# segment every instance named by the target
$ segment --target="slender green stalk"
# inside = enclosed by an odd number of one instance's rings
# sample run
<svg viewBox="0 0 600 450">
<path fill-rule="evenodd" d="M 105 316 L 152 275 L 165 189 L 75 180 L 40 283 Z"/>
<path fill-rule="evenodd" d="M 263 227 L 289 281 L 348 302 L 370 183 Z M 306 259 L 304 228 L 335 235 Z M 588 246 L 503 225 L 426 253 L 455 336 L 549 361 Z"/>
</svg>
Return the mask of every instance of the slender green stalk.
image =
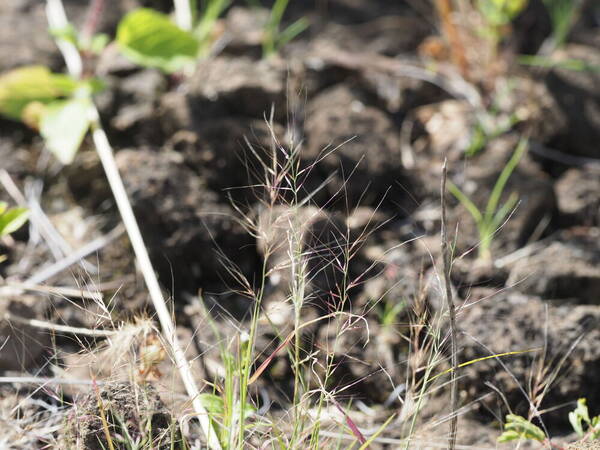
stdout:
<svg viewBox="0 0 600 450">
<path fill-rule="evenodd" d="M 198 23 L 194 29 L 194 34 L 198 40 L 200 46 L 199 53 L 200 58 L 206 57 L 209 52 L 210 44 L 210 36 L 216 22 L 223 12 L 230 5 L 230 0 L 210 0 L 207 4 Z"/>
<path fill-rule="evenodd" d="M 250 372 L 252 368 L 253 358 L 255 347 L 260 311 L 266 285 L 268 268 L 268 258 L 264 258 L 260 279 L 260 286 L 255 296 L 249 335 L 244 347 L 241 347 L 241 360 L 239 366 L 239 388 L 240 392 L 239 397 L 239 425 L 234 448 L 243 448 L 245 429 L 246 409 L 248 401 L 248 391 Z"/>
<path fill-rule="evenodd" d="M 270 18 L 264 30 L 263 47 L 263 57 L 267 58 L 274 54 L 284 45 L 293 39 L 309 27 L 309 23 L 304 17 L 297 20 L 280 32 L 280 25 L 284 14 L 290 0 L 276 0 L 271 10 Z"/>
</svg>

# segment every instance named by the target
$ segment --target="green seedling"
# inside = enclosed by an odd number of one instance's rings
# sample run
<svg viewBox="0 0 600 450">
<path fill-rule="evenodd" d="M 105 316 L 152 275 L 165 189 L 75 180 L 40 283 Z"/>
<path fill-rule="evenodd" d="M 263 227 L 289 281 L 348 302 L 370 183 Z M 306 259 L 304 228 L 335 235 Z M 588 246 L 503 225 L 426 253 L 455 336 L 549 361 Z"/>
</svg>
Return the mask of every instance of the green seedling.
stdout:
<svg viewBox="0 0 600 450">
<path fill-rule="evenodd" d="M 26 208 L 8 208 L 8 205 L 4 202 L 0 202 L 0 237 L 10 234 L 18 230 L 21 226 L 25 224 L 28 218 L 29 213 Z"/>
<path fill-rule="evenodd" d="M 498 439 L 498 442 L 504 443 L 516 440 L 534 440 L 539 442 L 543 442 L 547 439 L 544 431 L 523 417 L 515 414 L 508 414 L 506 417 L 506 422 L 504 426 L 504 431 Z"/>
<path fill-rule="evenodd" d="M 528 0 L 477 0 L 476 4 L 486 23 L 483 34 L 489 38 L 497 45 L 505 34 L 505 30 L 510 24 L 527 6 Z"/>
<path fill-rule="evenodd" d="M 489 116 L 493 121 L 491 127 L 485 125 L 481 121 L 477 121 L 473 128 L 470 141 L 465 153 L 469 157 L 474 156 L 483 150 L 488 143 L 492 140 L 511 130 L 513 126 L 521 121 L 517 113 L 514 112 L 504 118 L 498 108 L 489 111 Z"/>
<path fill-rule="evenodd" d="M 407 304 L 406 300 L 402 300 L 398 302 L 392 301 L 387 301 L 383 302 L 381 309 L 378 314 L 380 323 L 384 327 L 388 327 L 392 326 L 397 322 L 397 318 L 400 313 L 406 308 Z"/>
<path fill-rule="evenodd" d="M 499 86 L 493 93 L 491 104 L 487 109 L 485 115 L 475 115 L 476 120 L 472 128 L 469 144 L 465 150 L 465 154 L 470 157 L 475 155 L 484 149 L 489 142 L 512 129 L 515 124 L 519 123 L 522 119 L 516 111 L 512 111 L 508 114 L 505 104 L 511 100 L 514 96 L 515 81 L 507 79 L 507 82 Z"/>
<path fill-rule="evenodd" d="M 95 79 L 77 80 L 67 75 L 52 73 L 44 66 L 26 66 L 8 72 L 0 77 L 0 114 L 12 119 L 21 121 L 40 132 L 45 141 L 47 148 L 64 164 L 69 164 L 73 159 L 90 127 L 91 96 L 102 89 L 102 83 Z"/>
<path fill-rule="evenodd" d="M 600 439 L 600 415 L 590 418 L 586 400 L 585 398 L 578 399 L 578 400 L 576 409 L 569 413 L 568 419 L 577 435 L 585 440 L 591 440 Z"/>
<path fill-rule="evenodd" d="M 18 230 L 27 221 L 29 214 L 28 210 L 25 208 L 8 208 L 8 205 L 4 202 L 0 202 L 0 237 L 6 236 Z M 6 256 L 0 254 L 0 262 L 3 262 L 6 258 Z"/>
<path fill-rule="evenodd" d="M 469 212 L 475 221 L 478 231 L 480 240 L 479 249 L 479 258 L 486 260 L 491 260 L 491 253 L 490 249 L 493 239 L 495 233 L 509 213 L 511 212 L 518 202 L 518 193 L 512 193 L 503 205 L 499 206 L 500 199 L 502 195 L 507 182 L 513 172 L 520 161 L 527 148 L 527 140 L 521 140 L 512 156 L 503 169 L 496 182 L 483 212 L 453 183 L 449 181 L 449 190 Z"/>
<path fill-rule="evenodd" d="M 276 0 L 271 10 L 271 14 L 264 31 L 263 46 L 263 57 L 267 58 L 272 56 L 278 52 L 281 47 L 282 47 L 308 28 L 309 24 L 306 18 L 300 18 L 281 31 L 280 26 L 282 19 L 289 2 L 289 0 Z"/>
<path fill-rule="evenodd" d="M 82 36 L 73 25 L 69 24 L 67 27 L 52 29 L 49 30 L 50 34 L 56 39 L 61 39 L 71 43 L 75 46 L 82 52 L 88 52 L 94 54 L 100 54 L 110 41 L 110 37 L 104 33 L 100 33 L 89 36 Z"/>
<path fill-rule="evenodd" d="M 184 30 L 171 21 L 169 16 L 148 8 L 137 9 L 127 14 L 120 22 L 117 29 L 116 41 L 122 53 L 129 59 L 135 63 L 145 67 L 154 67 L 169 73 L 184 71 L 192 68 L 197 60 L 208 55 L 212 41 L 212 32 L 218 19 L 229 4 L 229 0 L 212 0 L 207 2 L 199 20 L 190 31 Z"/>
<path fill-rule="evenodd" d="M 516 440 L 533 440 L 549 444 L 548 439 L 544 431 L 520 415 L 508 414 L 506 417 L 506 422 L 504 426 L 504 432 L 498 437 L 498 442 L 504 443 Z M 579 442 L 600 439 L 600 415 L 590 418 L 585 397 L 578 400 L 576 408 L 568 414 L 569 421 L 577 435 L 581 438 Z"/>
<path fill-rule="evenodd" d="M 157 68 L 167 73 L 190 72 L 198 59 L 205 58 L 210 52 L 215 24 L 219 18 L 230 4 L 230 0 L 211 0 L 206 2 L 202 12 L 190 30 L 184 30 L 177 25 L 166 15 L 148 8 L 141 8 L 128 13 L 120 22 L 117 29 L 116 41 L 122 53 L 133 62 L 142 66 Z M 269 20 L 264 30 L 263 49 L 263 56 L 267 57 L 273 55 L 284 45 L 294 38 L 308 27 L 308 23 L 303 17 L 281 31 L 280 24 L 289 0 L 277 0 L 273 6 Z"/>
<path fill-rule="evenodd" d="M 230 0 L 211 0 L 206 3 L 199 20 L 193 32 L 199 43 L 199 58 L 203 58 L 209 55 L 212 42 L 212 36 L 215 25 L 219 18 L 230 4 Z"/>
<path fill-rule="evenodd" d="M 128 13 L 120 22 L 117 29 L 116 41 L 122 53 L 129 59 L 135 63 L 145 67 L 154 67 L 170 73 L 179 71 L 195 62 L 199 51 L 199 42 L 193 34 L 178 27 L 166 15 L 147 8 L 141 8 Z"/>
</svg>

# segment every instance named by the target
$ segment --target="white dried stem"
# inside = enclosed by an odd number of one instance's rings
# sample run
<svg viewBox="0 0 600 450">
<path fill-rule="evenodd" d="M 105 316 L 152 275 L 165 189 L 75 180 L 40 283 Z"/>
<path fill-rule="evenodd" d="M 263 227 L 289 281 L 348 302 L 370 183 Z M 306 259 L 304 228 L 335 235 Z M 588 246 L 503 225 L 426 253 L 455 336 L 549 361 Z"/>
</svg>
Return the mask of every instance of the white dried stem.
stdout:
<svg viewBox="0 0 600 450">
<path fill-rule="evenodd" d="M 28 325 L 32 327 L 48 330 L 60 333 L 64 333 L 89 336 L 94 337 L 106 337 L 113 336 L 118 333 L 118 331 L 110 330 L 97 330 L 79 327 L 75 327 L 55 324 L 51 322 L 34 319 L 28 319 L 9 313 L 4 313 L 3 318 L 9 322 L 25 325 Z"/>
<path fill-rule="evenodd" d="M 191 9 L 190 0 L 174 0 L 175 16 L 176 22 L 179 27 L 189 32 L 192 28 L 193 15 Z"/>
</svg>

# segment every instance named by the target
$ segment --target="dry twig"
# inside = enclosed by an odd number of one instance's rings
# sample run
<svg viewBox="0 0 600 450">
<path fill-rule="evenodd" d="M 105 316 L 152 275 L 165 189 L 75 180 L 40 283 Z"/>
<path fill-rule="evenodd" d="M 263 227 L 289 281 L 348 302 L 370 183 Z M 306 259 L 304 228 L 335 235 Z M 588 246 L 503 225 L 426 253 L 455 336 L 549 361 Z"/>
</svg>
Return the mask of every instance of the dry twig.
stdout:
<svg viewBox="0 0 600 450">
<path fill-rule="evenodd" d="M 456 445 L 457 421 L 458 417 L 456 413 L 458 408 L 458 383 L 457 379 L 458 357 L 456 318 L 455 307 L 453 301 L 450 276 L 451 270 L 451 251 L 448 244 L 446 210 L 446 199 L 447 165 L 447 161 L 445 158 L 442 170 L 441 193 L 441 207 L 442 211 L 441 226 L 441 243 L 445 289 L 445 295 L 448 307 L 450 322 L 451 360 L 452 369 L 450 373 L 451 381 L 451 409 L 450 432 L 448 444 L 448 449 L 453 450 Z"/>
</svg>

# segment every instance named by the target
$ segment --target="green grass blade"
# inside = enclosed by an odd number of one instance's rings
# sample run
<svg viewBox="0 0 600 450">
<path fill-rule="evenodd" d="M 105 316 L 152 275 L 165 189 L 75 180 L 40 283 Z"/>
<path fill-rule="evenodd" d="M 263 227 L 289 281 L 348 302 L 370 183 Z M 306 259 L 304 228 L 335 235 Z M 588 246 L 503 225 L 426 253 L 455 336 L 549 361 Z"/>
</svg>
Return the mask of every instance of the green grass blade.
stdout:
<svg viewBox="0 0 600 450">
<path fill-rule="evenodd" d="M 478 225 L 482 223 L 483 217 L 481 213 L 477 207 L 457 186 L 449 180 L 448 187 L 450 191 L 457 199 L 467 210 L 471 215 L 475 221 Z"/>
<path fill-rule="evenodd" d="M 269 25 L 272 27 L 278 27 L 282 19 L 284 13 L 287 7 L 289 0 L 276 0 L 271 11 L 271 16 Z"/>
<path fill-rule="evenodd" d="M 392 414 L 378 429 L 374 434 L 370 436 L 368 440 L 363 444 L 361 446 L 358 450 L 364 450 L 368 449 L 370 444 L 380 435 L 394 418 L 395 418 L 396 414 Z"/>
<path fill-rule="evenodd" d="M 277 47 L 281 47 L 285 45 L 308 28 L 309 24 L 308 20 L 304 17 L 299 19 L 290 25 L 283 31 L 279 35 L 277 41 Z"/>
<path fill-rule="evenodd" d="M 194 34 L 202 46 L 204 45 L 206 40 L 210 35 L 215 23 L 223 12 L 230 4 L 230 0 L 213 0 L 208 3 L 196 28 Z"/>
<path fill-rule="evenodd" d="M 491 226 L 492 232 L 495 232 L 500 225 L 501 225 L 505 218 L 514 208 L 517 205 L 519 198 L 517 193 L 513 192 L 509 197 L 509 198 L 502 207 L 498 210 L 494 216 Z"/>
<path fill-rule="evenodd" d="M 496 182 L 487 203 L 484 218 L 485 223 L 492 223 L 494 215 L 498 206 L 501 197 L 508 180 L 516 167 L 520 161 L 528 146 L 528 141 L 525 139 L 521 139 L 515 151 L 503 169 Z"/>
</svg>

